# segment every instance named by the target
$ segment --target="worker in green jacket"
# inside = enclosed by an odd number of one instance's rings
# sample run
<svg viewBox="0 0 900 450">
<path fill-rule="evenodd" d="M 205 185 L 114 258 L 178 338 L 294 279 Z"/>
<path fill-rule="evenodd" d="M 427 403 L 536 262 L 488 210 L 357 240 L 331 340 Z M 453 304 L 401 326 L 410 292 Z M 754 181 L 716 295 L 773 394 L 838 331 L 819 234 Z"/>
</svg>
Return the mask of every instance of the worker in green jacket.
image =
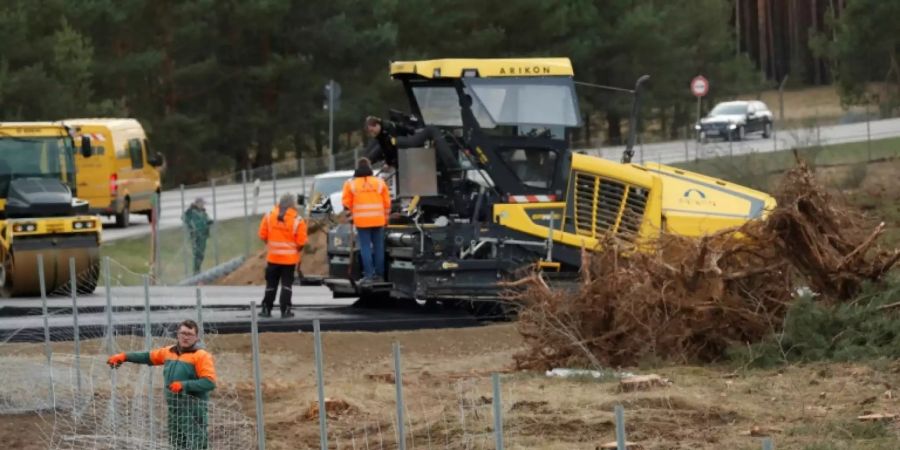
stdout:
<svg viewBox="0 0 900 450">
<path fill-rule="evenodd" d="M 207 406 L 210 391 L 216 388 L 216 376 L 213 358 L 199 340 L 197 323 L 192 320 L 185 320 L 179 324 L 176 345 L 160 348 L 147 352 L 135 352 L 121 353 L 111 356 L 107 362 L 112 368 L 117 368 L 125 362 L 153 365 L 163 365 L 164 384 L 166 388 L 165 395 L 167 404 L 169 441 L 172 448 L 180 450 L 202 450 L 208 448 L 208 415 Z"/>
<path fill-rule="evenodd" d="M 209 217 L 205 209 L 205 200 L 201 197 L 195 198 L 195 200 L 184 213 L 182 218 L 187 230 L 191 243 L 193 255 L 193 272 L 195 275 L 199 273 L 205 256 L 206 243 L 210 233 L 210 227 L 213 222 Z"/>
</svg>

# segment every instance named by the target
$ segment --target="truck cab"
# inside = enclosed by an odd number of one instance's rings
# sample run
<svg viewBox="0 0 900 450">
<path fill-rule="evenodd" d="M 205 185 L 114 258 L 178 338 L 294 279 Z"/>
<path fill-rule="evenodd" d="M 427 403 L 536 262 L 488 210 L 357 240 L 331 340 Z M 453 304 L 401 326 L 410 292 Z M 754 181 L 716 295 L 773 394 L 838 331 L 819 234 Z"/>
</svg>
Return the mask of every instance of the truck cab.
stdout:
<svg viewBox="0 0 900 450">
<path fill-rule="evenodd" d="M 144 129 L 137 120 L 120 118 L 112 119 L 100 118 L 96 119 L 69 119 L 64 122 L 76 129 L 76 145 L 80 145 L 80 136 L 90 136 L 92 146 L 90 158 L 83 156 L 85 152 L 79 151 L 75 161 L 79 176 L 78 184 L 79 194 L 89 202 L 91 213 L 115 218 L 116 226 L 124 228 L 130 224 L 132 213 L 147 215 L 149 220 L 152 210 L 153 196 L 161 191 L 161 171 L 164 161 L 161 155 L 153 151 Z"/>
</svg>

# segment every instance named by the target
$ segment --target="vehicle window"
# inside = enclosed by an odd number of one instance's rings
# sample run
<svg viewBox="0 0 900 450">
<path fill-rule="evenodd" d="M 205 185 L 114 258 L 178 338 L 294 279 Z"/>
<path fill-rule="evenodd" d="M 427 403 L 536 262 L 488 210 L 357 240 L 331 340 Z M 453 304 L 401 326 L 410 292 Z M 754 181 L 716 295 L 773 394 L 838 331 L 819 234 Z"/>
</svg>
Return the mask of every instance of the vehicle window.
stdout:
<svg viewBox="0 0 900 450">
<path fill-rule="evenodd" d="M 330 195 L 334 193 L 342 191 L 344 183 L 349 178 L 345 177 L 332 177 L 328 178 L 319 178 L 314 181 L 313 193 L 321 193 L 325 195 Z"/>
<path fill-rule="evenodd" d="M 710 113 L 710 115 L 742 115 L 747 113 L 747 104 L 739 103 L 730 103 L 728 104 L 720 104 L 715 107 Z"/>
<path fill-rule="evenodd" d="M 538 188 L 549 189 L 556 169 L 557 155 L 556 151 L 546 149 L 534 148 L 509 148 L 498 151 L 501 159 L 513 172 L 520 181 L 527 186 Z"/>
<path fill-rule="evenodd" d="M 764 112 L 768 111 L 768 107 L 763 103 L 761 102 L 757 102 L 756 105 L 757 111 L 760 112 Z"/>
<path fill-rule="evenodd" d="M 580 126 L 580 117 L 578 110 L 577 97 L 570 79 L 509 79 L 467 78 L 462 80 L 473 95 L 473 101 L 480 104 L 495 124 L 502 125 L 536 125 L 566 127 Z"/>
<path fill-rule="evenodd" d="M 74 164 L 72 158 L 72 143 L 63 139 L 46 137 L 38 138 L 24 138 L 18 139 L 0 138 L 0 197 L 4 198 L 7 196 L 9 184 L 13 178 L 41 178 L 56 179 L 68 182 L 74 178 Z"/>
<path fill-rule="evenodd" d="M 144 164 L 143 159 L 143 154 L 142 147 L 140 139 L 135 138 L 128 141 L 128 151 L 131 161 L 133 169 L 142 169 Z"/>
</svg>

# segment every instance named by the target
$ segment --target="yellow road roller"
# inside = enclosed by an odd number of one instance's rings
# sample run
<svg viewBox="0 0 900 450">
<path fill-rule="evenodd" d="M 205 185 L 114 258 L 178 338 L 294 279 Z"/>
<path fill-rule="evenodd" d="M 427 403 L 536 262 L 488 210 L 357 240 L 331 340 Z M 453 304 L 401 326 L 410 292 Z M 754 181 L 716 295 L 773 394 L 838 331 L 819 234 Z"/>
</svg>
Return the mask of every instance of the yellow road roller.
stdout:
<svg viewBox="0 0 900 450">
<path fill-rule="evenodd" d="M 99 251 L 102 224 L 99 217 L 90 215 L 88 202 L 76 198 L 75 147 L 72 136 L 77 131 L 60 122 L 0 122 L 0 294 L 5 297 L 39 295 L 40 291 L 38 264 L 38 256 L 42 255 L 47 293 L 67 292 L 70 281 L 70 258 L 74 257 L 79 293 L 90 293 L 95 290 L 99 273 Z M 82 136 L 82 156 L 90 157 L 92 150 L 89 136 Z"/>
</svg>

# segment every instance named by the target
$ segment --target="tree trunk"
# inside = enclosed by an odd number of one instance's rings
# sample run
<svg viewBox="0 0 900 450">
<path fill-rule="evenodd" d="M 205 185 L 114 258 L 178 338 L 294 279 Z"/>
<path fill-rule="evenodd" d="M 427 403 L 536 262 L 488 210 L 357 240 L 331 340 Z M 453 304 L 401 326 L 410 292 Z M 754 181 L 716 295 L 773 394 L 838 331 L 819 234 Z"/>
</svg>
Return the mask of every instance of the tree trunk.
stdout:
<svg viewBox="0 0 900 450">
<path fill-rule="evenodd" d="M 780 79 L 779 66 L 776 55 L 775 37 L 773 28 L 774 14 L 774 2 L 767 2 L 766 9 L 764 12 L 766 16 L 766 30 L 768 45 L 767 53 L 768 53 L 770 59 L 769 64 L 769 70 L 771 78 L 777 81 Z"/>
<path fill-rule="evenodd" d="M 818 11 L 817 0 L 810 0 L 810 34 L 813 34 L 819 31 L 818 22 Z M 822 83 L 822 74 L 819 57 L 818 59 L 814 54 L 812 57 L 814 69 L 814 84 L 818 85 Z"/>
<path fill-rule="evenodd" d="M 769 75 L 769 70 L 768 63 L 769 59 L 768 55 L 767 30 L 767 0 L 757 0 L 758 31 L 759 47 L 759 57 L 758 59 L 763 80 L 767 79 Z"/>
<path fill-rule="evenodd" d="M 591 124 L 592 117 L 590 111 L 584 115 L 584 125 L 583 130 L 582 141 L 585 146 L 586 147 L 590 148 L 591 144 L 591 135 L 592 131 Z"/>
<path fill-rule="evenodd" d="M 622 145 L 621 118 L 618 112 L 611 111 L 606 115 L 607 125 L 607 140 L 610 145 Z"/>
</svg>

